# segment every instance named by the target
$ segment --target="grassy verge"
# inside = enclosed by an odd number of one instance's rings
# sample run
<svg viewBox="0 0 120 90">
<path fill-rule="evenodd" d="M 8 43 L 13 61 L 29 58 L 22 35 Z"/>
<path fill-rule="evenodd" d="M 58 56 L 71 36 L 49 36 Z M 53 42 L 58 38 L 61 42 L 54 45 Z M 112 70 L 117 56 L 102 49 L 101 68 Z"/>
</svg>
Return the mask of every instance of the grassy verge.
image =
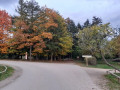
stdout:
<svg viewBox="0 0 120 90">
<path fill-rule="evenodd" d="M 107 65 L 102 61 L 98 61 L 97 64 L 98 65 L 90 65 L 87 67 L 95 68 L 108 69 L 113 69 L 113 68 Z M 86 67 L 85 61 L 75 61 L 76 63 L 77 64 L 81 66 Z M 118 68 L 120 68 L 120 62 L 110 62 L 111 64 Z"/>
<path fill-rule="evenodd" d="M 12 75 L 14 71 L 15 70 L 11 67 L 7 66 L 7 68 L 8 68 L 6 72 L 5 72 L 1 74 L 0 72 L 0 81 L 5 79 Z M 4 68 L 5 67 L 0 66 L 0 70 L 1 72 Z"/>
<path fill-rule="evenodd" d="M 92 65 L 88 66 L 91 67 L 96 68 L 109 69 L 113 69 L 113 68 L 104 63 L 98 63 L 98 64 L 94 66 Z M 115 66 L 115 67 L 120 68 L 120 64 L 119 66 L 118 62 L 111 62 L 109 63 Z"/>
<path fill-rule="evenodd" d="M 109 90 L 120 90 L 120 83 L 118 83 L 118 79 L 114 76 L 109 74 L 104 76 L 110 81 L 107 83 L 107 84 L 109 88 Z M 119 75 L 120 77 L 120 74 L 116 74 Z"/>
</svg>

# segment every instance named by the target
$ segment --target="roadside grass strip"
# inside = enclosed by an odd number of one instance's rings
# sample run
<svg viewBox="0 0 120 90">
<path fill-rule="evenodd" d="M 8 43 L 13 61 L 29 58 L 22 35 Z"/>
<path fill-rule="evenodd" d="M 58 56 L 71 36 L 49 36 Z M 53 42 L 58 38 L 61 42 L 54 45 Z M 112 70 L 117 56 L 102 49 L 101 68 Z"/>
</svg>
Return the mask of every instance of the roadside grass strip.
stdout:
<svg viewBox="0 0 120 90">
<path fill-rule="evenodd" d="M 5 79 L 9 77 L 13 74 L 14 70 L 13 68 L 8 66 L 2 65 L 0 65 L 0 81 Z"/>
<path fill-rule="evenodd" d="M 107 84 L 109 88 L 109 90 L 120 90 L 120 83 L 119 83 L 117 78 L 114 76 L 110 74 L 108 74 L 104 76 L 110 81 L 107 83 Z M 120 73 L 116 73 L 116 75 L 120 76 Z"/>
</svg>

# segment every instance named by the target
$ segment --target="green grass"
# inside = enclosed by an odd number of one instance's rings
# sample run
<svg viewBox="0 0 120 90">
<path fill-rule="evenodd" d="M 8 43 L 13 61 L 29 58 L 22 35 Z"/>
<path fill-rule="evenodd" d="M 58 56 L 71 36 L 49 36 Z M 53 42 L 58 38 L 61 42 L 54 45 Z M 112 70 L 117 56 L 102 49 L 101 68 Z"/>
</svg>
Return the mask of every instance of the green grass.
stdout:
<svg viewBox="0 0 120 90">
<path fill-rule="evenodd" d="M 98 63 L 97 65 L 93 66 L 94 65 L 89 65 L 89 67 L 99 68 L 106 69 L 113 69 L 113 68 L 105 64 L 100 64 Z M 113 65 L 118 68 L 120 68 L 119 64 L 118 66 L 116 62 L 116 64 L 114 63 L 110 63 Z"/>
<path fill-rule="evenodd" d="M 107 84 L 109 88 L 109 90 L 120 90 L 120 83 L 119 83 L 117 78 L 114 76 L 110 74 L 104 76 L 110 81 L 107 83 Z M 120 72 L 119 74 L 116 74 L 120 76 Z"/>
<path fill-rule="evenodd" d="M 7 68 L 8 68 L 6 72 L 5 72 L 1 74 L 0 72 L 0 81 L 5 79 L 9 77 L 13 74 L 14 70 L 12 67 L 7 66 Z M 2 66 L 0 66 L 0 71 L 4 70 L 4 67 Z"/>
<path fill-rule="evenodd" d="M 97 61 L 97 65 L 90 65 L 87 67 L 95 68 L 108 69 L 113 69 L 113 68 L 107 65 L 102 61 Z M 74 61 L 79 65 L 85 67 L 86 67 L 85 61 Z M 115 66 L 115 67 L 120 68 L 120 62 L 111 62 L 109 63 Z"/>
<path fill-rule="evenodd" d="M 0 72 L 4 70 L 4 66 L 0 66 Z"/>
</svg>

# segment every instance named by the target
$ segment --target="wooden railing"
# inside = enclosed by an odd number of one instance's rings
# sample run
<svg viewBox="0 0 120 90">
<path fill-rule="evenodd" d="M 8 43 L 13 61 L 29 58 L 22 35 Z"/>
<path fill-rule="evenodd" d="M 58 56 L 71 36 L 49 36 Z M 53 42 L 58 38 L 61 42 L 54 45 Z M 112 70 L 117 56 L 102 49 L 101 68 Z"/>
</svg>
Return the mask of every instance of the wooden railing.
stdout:
<svg viewBox="0 0 120 90">
<path fill-rule="evenodd" d="M 4 70 L 2 71 L 0 71 L 0 74 L 6 72 L 7 70 L 7 66 L 3 65 L 0 65 L 0 66 L 4 67 Z"/>
<path fill-rule="evenodd" d="M 107 74 L 110 74 L 116 77 L 117 78 L 119 83 L 120 83 L 120 76 L 115 73 L 120 73 L 119 70 L 113 69 L 115 70 L 111 70 L 107 71 Z"/>
</svg>

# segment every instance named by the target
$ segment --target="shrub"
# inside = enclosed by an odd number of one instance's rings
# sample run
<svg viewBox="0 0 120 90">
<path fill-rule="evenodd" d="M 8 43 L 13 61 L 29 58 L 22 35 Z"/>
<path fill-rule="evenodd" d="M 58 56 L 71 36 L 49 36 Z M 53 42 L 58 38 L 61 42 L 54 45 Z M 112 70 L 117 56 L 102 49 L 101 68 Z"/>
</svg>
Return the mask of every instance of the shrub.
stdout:
<svg viewBox="0 0 120 90">
<path fill-rule="evenodd" d="M 97 59 L 94 57 L 90 57 L 92 58 L 88 58 L 88 63 L 91 65 L 96 65 L 97 63 Z"/>
</svg>

